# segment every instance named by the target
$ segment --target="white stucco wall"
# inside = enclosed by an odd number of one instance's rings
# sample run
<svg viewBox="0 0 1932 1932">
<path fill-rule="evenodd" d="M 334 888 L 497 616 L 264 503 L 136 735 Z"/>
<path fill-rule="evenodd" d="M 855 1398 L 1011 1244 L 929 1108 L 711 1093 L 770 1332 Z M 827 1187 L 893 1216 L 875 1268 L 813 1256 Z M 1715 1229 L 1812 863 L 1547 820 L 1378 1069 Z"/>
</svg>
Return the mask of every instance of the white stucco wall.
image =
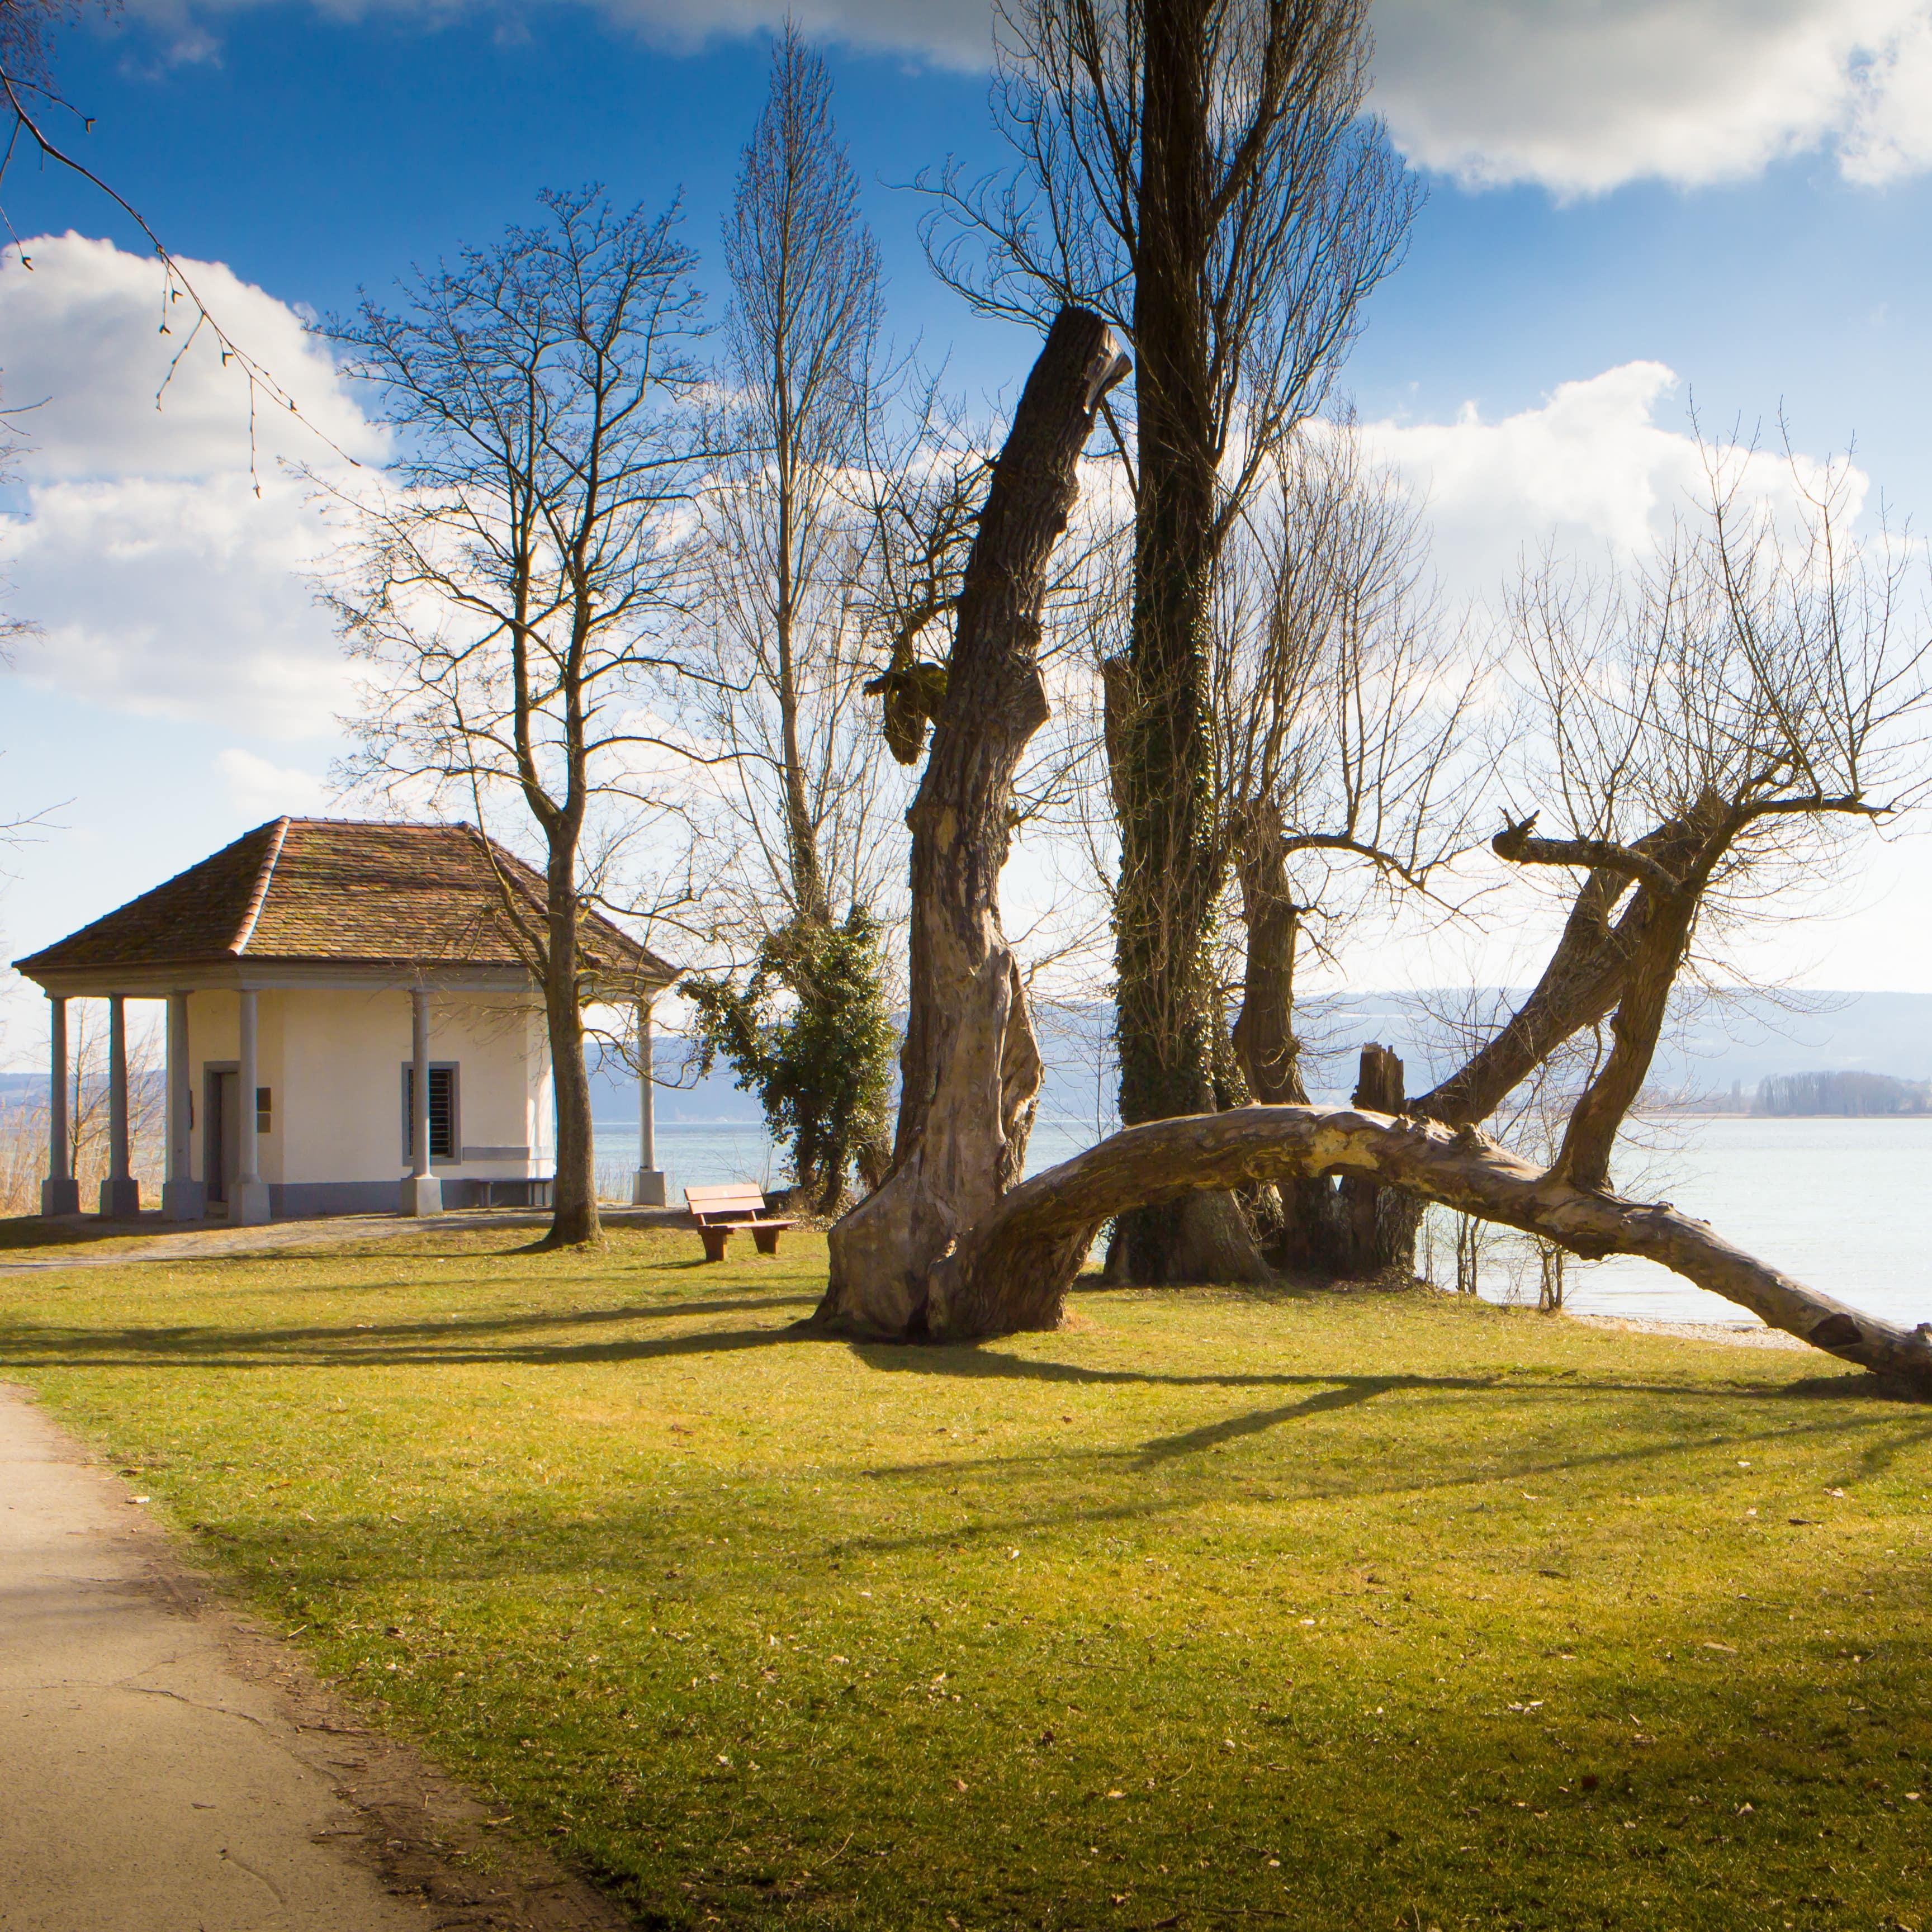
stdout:
<svg viewBox="0 0 1932 1932">
<path fill-rule="evenodd" d="M 409 1171 L 402 1113 L 403 1070 L 412 1054 L 410 994 L 401 988 L 264 991 L 257 994 L 258 1083 L 272 1090 L 272 1130 L 259 1141 L 261 1178 L 272 1184 L 394 1182 Z M 457 1064 L 458 1150 L 477 1150 L 478 1158 L 435 1162 L 436 1172 L 452 1178 L 516 1178 L 552 1172 L 551 1096 L 542 1013 L 498 994 L 431 992 L 430 1059 Z M 194 992 L 188 1000 L 188 1048 L 194 1106 L 189 1172 L 197 1180 L 204 1175 L 207 1069 L 238 1059 L 238 996 L 231 992 Z"/>
</svg>

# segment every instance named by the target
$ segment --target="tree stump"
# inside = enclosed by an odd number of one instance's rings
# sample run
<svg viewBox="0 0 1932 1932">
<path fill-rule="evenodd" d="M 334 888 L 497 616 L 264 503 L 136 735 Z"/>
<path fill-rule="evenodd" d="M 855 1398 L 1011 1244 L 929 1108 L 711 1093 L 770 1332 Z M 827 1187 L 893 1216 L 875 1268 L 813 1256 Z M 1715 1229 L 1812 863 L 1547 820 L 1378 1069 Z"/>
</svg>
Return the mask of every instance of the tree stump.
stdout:
<svg viewBox="0 0 1932 1932">
<path fill-rule="evenodd" d="M 1421 1210 L 1414 1198 L 1366 1178 L 1349 1176 L 1340 1182 L 1335 1273 L 1345 1278 L 1372 1279 L 1399 1272 L 1413 1276 L 1415 1238 Z M 1406 1113 L 1403 1062 L 1392 1050 L 1372 1042 L 1362 1048 L 1352 1104 L 1357 1109 L 1397 1117 Z"/>
</svg>

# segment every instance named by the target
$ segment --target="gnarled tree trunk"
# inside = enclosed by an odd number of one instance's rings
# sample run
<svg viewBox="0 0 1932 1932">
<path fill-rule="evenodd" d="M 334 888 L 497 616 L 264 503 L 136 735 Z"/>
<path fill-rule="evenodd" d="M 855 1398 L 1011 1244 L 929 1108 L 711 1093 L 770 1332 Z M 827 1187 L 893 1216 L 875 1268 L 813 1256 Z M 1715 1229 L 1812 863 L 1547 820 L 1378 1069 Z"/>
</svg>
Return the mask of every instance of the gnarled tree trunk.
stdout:
<svg viewBox="0 0 1932 1932">
<path fill-rule="evenodd" d="M 1022 397 L 991 484 L 964 578 L 946 690 L 925 773 L 912 810 L 910 1011 L 892 1168 L 885 1183 L 832 1228 L 829 1286 L 814 1322 L 853 1332 L 910 1339 L 926 1333 L 929 1271 L 965 1230 L 989 1214 L 1018 1179 L 1042 1072 L 1019 971 L 1000 927 L 997 882 L 1008 850 L 1012 784 L 1026 744 L 1049 714 L 1036 656 L 1047 563 L 1076 500 L 1076 466 L 1102 395 L 1130 367 L 1107 326 L 1088 311 L 1066 309 L 1055 320 Z"/>
<path fill-rule="evenodd" d="M 1842 1358 L 1932 1390 L 1932 1323 L 1906 1331 L 1804 1287 L 1724 1241 L 1710 1227 L 1665 1204 L 1642 1204 L 1582 1188 L 1520 1159 L 1474 1129 L 1351 1110 L 1259 1106 L 1130 1127 L 1014 1189 L 932 1270 L 926 1322 L 934 1336 L 961 1340 L 1057 1324 L 1064 1296 L 1102 1224 L 1130 1206 L 1323 1173 L 1371 1180 L 1547 1239 L 1588 1259 L 1618 1253 L 1641 1256 L 1759 1315 L 1766 1322 Z"/>
</svg>

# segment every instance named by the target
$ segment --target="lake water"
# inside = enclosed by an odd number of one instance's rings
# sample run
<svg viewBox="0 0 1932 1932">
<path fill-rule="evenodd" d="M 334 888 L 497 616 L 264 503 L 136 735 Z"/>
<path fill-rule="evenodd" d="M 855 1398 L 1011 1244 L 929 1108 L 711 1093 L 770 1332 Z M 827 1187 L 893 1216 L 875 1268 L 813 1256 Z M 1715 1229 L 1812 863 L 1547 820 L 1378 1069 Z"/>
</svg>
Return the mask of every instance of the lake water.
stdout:
<svg viewBox="0 0 1932 1932">
<path fill-rule="evenodd" d="M 1932 1118 L 1788 1120 L 1714 1118 L 1645 1121 L 1637 1129 L 1642 1143 L 1619 1163 L 1621 1182 L 1636 1197 L 1666 1200 L 1709 1222 L 1726 1238 L 1805 1283 L 1904 1326 L 1932 1318 L 1932 1233 L 1925 1214 L 1932 1202 Z M 1575 1311 L 1756 1326 L 1756 1317 L 1646 1262 L 1621 1258 L 1600 1263 L 1568 1264 L 1567 1304 Z M 660 1126 L 656 1144 L 674 1203 L 685 1186 L 740 1180 L 775 1186 L 783 1175 L 761 1126 L 750 1124 Z M 1042 1120 L 1029 1144 L 1028 1172 L 1039 1172 L 1092 1143 L 1091 1129 Z M 1535 1299 L 1535 1272 L 1505 1246 L 1484 1269 L 1482 1292 L 1492 1300 Z M 598 1126 L 598 1166 L 609 1192 L 637 1158 L 636 1127 Z"/>
</svg>

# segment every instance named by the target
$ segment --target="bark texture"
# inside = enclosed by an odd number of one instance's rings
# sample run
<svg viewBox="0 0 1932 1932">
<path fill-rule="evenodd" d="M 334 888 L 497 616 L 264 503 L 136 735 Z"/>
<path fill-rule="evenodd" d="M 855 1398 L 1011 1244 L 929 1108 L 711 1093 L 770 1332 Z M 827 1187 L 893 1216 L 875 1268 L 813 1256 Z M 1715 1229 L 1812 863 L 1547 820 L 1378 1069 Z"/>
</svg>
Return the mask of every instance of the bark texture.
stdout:
<svg viewBox="0 0 1932 1932">
<path fill-rule="evenodd" d="M 1907 1331 L 1847 1306 L 1766 1266 L 1667 1204 L 1642 1204 L 1577 1186 L 1515 1156 L 1476 1130 L 1359 1111 L 1262 1106 L 1132 1126 L 1012 1190 L 933 1271 L 927 1324 L 934 1336 L 958 1340 L 1057 1324 L 1066 1292 L 1105 1221 L 1137 1204 L 1324 1173 L 1371 1180 L 1547 1239 L 1587 1259 L 1622 1252 L 1645 1257 L 1759 1315 L 1766 1322 L 1841 1358 L 1932 1392 L 1932 1323 Z"/>
<path fill-rule="evenodd" d="M 1258 808 L 1250 812 L 1238 844 L 1237 867 L 1246 937 L 1242 1005 L 1232 1030 L 1232 1043 L 1252 1099 L 1264 1104 L 1305 1104 L 1308 1098 L 1299 1067 L 1300 1043 L 1293 1027 L 1294 972 L 1303 907 L 1294 903 L 1279 816 Z"/>
<path fill-rule="evenodd" d="M 1294 974 L 1304 908 L 1294 902 L 1288 867 L 1288 848 L 1279 812 L 1256 803 L 1238 826 L 1236 862 L 1246 936 L 1242 1004 L 1232 1030 L 1232 1046 L 1251 1099 L 1258 1103 L 1306 1105 L 1309 1099 L 1299 1065 L 1300 1040 L 1294 1029 Z M 1334 1252 L 1337 1205 L 1334 1184 L 1324 1177 L 1306 1177 L 1282 1181 L 1275 1191 L 1274 1215 L 1264 1217 L 1264 1248 L 1270 1260 L 1296 1273 L 1337 1272 Z"/>
<path fill-rule="evenodd" d="M 1657 905 L 1651 891 L 1637 890 L 1612 924 L 1612 916 L 1633 883 L 1628 867 L 1598 866 L 1586 874 L 1558 944 L 1536 986 L 1502 1030 L 1447 1080 L 1409 1105 L 1407 1111 L 1451 1126 L 1482 1121 L 1565 1040 L 1608 1017 L 1623 997 L 1629 966 L 1646 947 Z M 1694 812 L 1665 821 L 1635 844 L 1631 852 L 1652 862 L 1674 881 L 1693 866 L 1708 836 L 1708 826 Z"/>
<path fill-rule="evenodd" d="M 829 1287 L 814 1322 L 853 1332 L 910 1339 L 926 1333 L 929 1271 L 963 1232 L 989 1214 L 1019 1175 L 1042 1070 L 1019 970 L 1001 928 L 997 884 L 1007 854 L 1011 788 L 1025 745 L 1049 715 L 1036 655 L 1047 565 L 1077 496 L 1076 466 L 1101 397 L 1129 367 L 1107 325 L 1086 310 L 1066 309 L 1056 319 L 1027 384 L 991 484 L 964 576 L 946 692 L 925 774 L 908 820 L 912 830 L 910 1010 L 892 1169 L 884 1184 L 832 1229 Z"/>
<path fill-rule="evenodd" d="M 580 905 L 574 885 L 576 862 L 576 827 L 574 823 L 554 831 L 547 881 L 548 905 L 543 982 L 554 1094 L 556 1139 L 552 1222 L 544 1244 L 558 1246 L 599 1243 L 602 1238 L 595 1182 L 592 1098 L 584 1054 L 580 992 Z"/>
<path fill-rule="evenodd" d="M 1122 855 L 1116 904 L 1116 1028 L 1121 1118 L 1128 1123 L 1198 1112 L 1211 1107 L 1214 1036 L 1220 1022 L 1209 942 L 1224 866 L 1213 809 L 1207 606 L 1215 553 L 1217 407 L 1202 280 L 1214 236 L 1208 0 L 1166 0 L 1145 10 L 1134 314 L 1139 459 L 1130 651 L 1110 716 L 1110 776 L 1119 816 Z M 1196 1279 L 1231 1238 L 1232 1203 L 1138 1208 L 1120 1223 L 1118 1262 L 1131 1280 L 1146 1282 Z"/>
</svg>

